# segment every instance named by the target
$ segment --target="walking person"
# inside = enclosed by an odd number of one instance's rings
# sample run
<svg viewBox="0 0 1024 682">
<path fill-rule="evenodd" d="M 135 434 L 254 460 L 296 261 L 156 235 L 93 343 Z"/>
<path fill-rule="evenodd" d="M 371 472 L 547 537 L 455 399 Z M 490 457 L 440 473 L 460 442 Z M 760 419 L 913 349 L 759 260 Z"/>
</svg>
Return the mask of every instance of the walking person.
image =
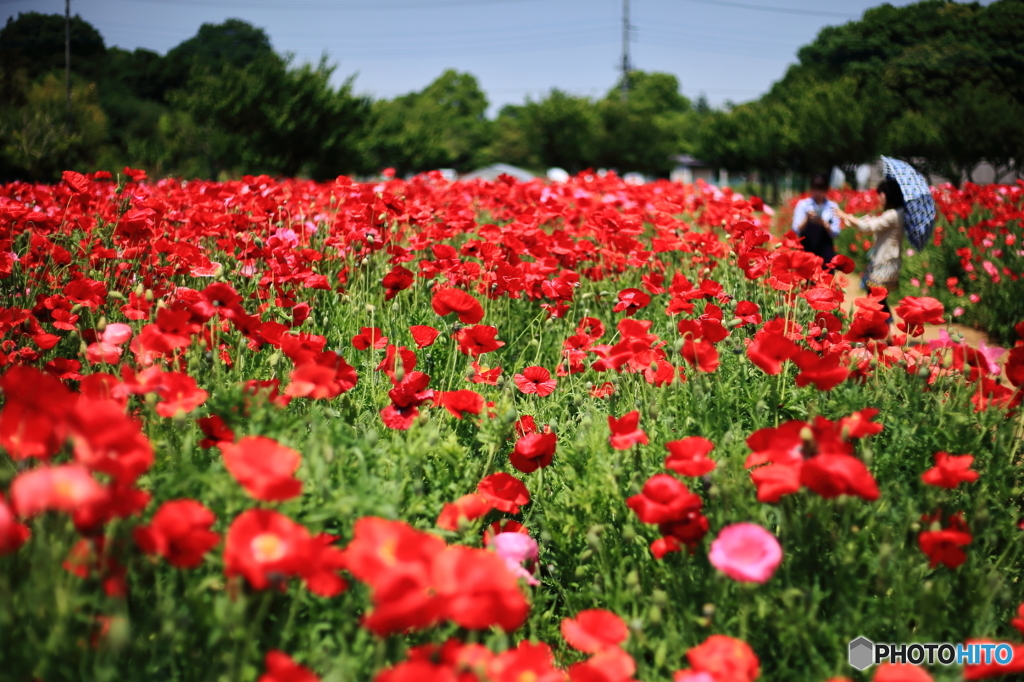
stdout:
<svg viewBox="0 0 1024 682">
<path fill-rule="evenodd" d="M 794 209 L 792 228 L 793 232 L 802 237 L 801 243 L 804 250 L 823 258 L 823 268 L 829 268 L 829 264 L 835 255 L 834 239 L 839 236 L 841 225 L 838 204 L 827 199 L 828 180 L 823 175 L 817 174 L 812 178 L 810 195 L 797 203 Z"/>
<path fill-rule="evenodd" d="M 898 287 L 901 267 L 901 253 L 906 218 L 904 197 L 899 184 L 894 179 L 885 179 L 877 186 L 877 191 L 884 200 L 882 213 L 877 216 L 856 217 L 837 209 L 837 216 L 860 231 L 874 235 L 874 242 L 867 254 L 869 262 L 862 278 L 862 285 L 867 292 L 872 287 L 883 287 L 890 293 Z M 892 315 L 887 296 L 882 301 L 883 310 L 889 315 L 887 322 L 891 323 Z"/>
</svg>

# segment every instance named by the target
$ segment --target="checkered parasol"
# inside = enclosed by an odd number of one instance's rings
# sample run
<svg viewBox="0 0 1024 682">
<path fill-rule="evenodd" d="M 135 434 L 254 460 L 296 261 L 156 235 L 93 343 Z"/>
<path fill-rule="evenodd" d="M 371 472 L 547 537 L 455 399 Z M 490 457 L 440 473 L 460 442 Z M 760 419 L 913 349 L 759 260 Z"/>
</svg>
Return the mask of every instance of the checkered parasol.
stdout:
<svg viewBox="0 0 1024 682">
<path fill-rule="evenodd" d="M 885 156 L 881 156 L 885 177 L 896 181 L 899 185 L 905 201 L 905 233 L 908 239 L 916 249 L 921 250 L 930 242 L 935 223 L 936 209 L 929 185 L 925 178 L 906 162 Z"/>
</svg>

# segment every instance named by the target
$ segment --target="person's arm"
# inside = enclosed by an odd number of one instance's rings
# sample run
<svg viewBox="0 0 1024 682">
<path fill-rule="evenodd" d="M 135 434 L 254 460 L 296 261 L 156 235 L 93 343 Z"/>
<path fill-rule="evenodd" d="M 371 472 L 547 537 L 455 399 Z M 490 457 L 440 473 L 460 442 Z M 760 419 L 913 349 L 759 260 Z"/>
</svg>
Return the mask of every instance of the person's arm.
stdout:
<svg viewBox="0 0 1024 682">
<path fill-rule="evenodd" d="M 841 221 L 838 212 L 838 205 L 833 204 L 829 224 L 830 231 L 833 237 L 835 238 L 839 237 L 841 229 Z"/>
<path fill-rule="evenodd" d="M 878 216 L 869 216 L 858 219 L 853 223 L 858 230 L 867 233 L 876 233 L 885 231 L 894 227 L 898 221 L 898 213 L 894 210 L 887 210 Z"/>
<path fill-rule="evenodd" d="M 799 235 L 802 234 L 807 222 L 807 206 L 805 201 L 801 201 L 797 203 L 794 212 L 792 226 L 792 231 Z"/>
</svg>

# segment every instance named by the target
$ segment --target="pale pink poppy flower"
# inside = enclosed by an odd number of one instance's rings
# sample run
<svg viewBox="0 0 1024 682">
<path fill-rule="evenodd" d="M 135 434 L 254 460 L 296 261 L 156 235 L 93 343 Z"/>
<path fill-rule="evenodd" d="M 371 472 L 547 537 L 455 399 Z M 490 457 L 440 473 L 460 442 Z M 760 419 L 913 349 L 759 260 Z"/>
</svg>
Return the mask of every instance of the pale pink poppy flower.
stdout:
<svg viewBox="0 0 1024 682">
<path fill-rule="evenodd" d="M 784 556 L 781 547 L 775 536 L 759 525 L 748 523 L 740 523 L 723 528 L 711 545 L 709 556 L 710 563 L 736 581 L 763 583 L 770 579 Z"/>
<path fill-rule="evenodd" d="M 122 345 L 132 338 L 133 332 L 132 328 L 128 325 L 123 323 L 111 323 L 106 326 L 100 337 L 102 342 L 116 346 Z"/>
<path fill-rule="evenodd" d="M 523 567 L 523 563 L 528 562 L 531 566 L 537 561 L 539 553 L 536 541 L 527 534 L 515 532 L 507 532 L 494 535 L 490 542 L 490 546 L 505 562 L 509 570 L 518 577 L 524 578 L 531 585 L 539 585 L 539 583 L 530 571 Z"/>
</svg>

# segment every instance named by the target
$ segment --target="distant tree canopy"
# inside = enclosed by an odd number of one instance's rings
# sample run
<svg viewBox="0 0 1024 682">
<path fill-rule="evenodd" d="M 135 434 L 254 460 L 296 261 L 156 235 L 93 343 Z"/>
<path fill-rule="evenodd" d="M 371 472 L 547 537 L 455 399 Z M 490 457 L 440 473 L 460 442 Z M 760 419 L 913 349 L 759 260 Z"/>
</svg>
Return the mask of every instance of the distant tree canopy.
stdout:
<svg viewBox="0 0 1024 682">
<path fill-rule="evenodd" d="M 766 95 L 755 101 L 714 109 L 703 95 L 694 103 L 682 95 L 680 83 L 672 74 L 635 71 L 627 75 L 627 97 L 617 83 L 597 100 L 554 89 L 539 98 L 503 107 L 494 120 L 487 119 L 488 97 L 473 74 L 447 70 L 421 91 L 377 101 L 354 94 L 354 77 L 332 86 L 333 67 L 324 56 L 318 64 L 297 65 L 274 50 L 265 31 L 237 18 L 201 26 L 196 35 L 162 55 L 141 48 L 131 52 L 107 45 L 97 30 L 77 16 L 71 20 L 73 99 L 69 117 L 63 88 L 64 16 L 28 12 L 8 20 L 0 35 L 0 179 L 54 179 L 63 167 L 98 168 L 142 167 L 153 173 L 200 177 L 260 173 L 328 178 L 342 173 L 363 174 L 393 166 L 402 175 L 437 168 L 466 171 L 491 162 L 511 163 L 537 171 L 556 165 L 572 172 L 601 167 L 665 177 L 679 154 L 693 154 L 718 167 L 775 180 L 790 170 L 805 174 L 838 166 L 852 174 L 856 166 L 883 153 L 907 158 L 924 170 L 959 179 L 984 159 L 1002 170 L 1021 170 L 1024 149 L 1024 0 L 999 0 L 986 6 L 928 0 L 899 8 L 886 4 L 867 11 L 861 20 L 823 29 Z"/>
<path fill-rule="evenodd" d="M 1024 161 L 1024 4 L 1021 0 L 1000 0 L 987 6 L 930 0 L 899 8 L 886 4 L 867 11 L 861 20 L 824 28 L 814 41 L 799 50 L 798 60 L 762 99 L 711 118 L 720 131 L 731 125 L 733 136 L 701 135 L 700 154 L 731 169 L 770 171 L 761 145 L 737 147 L 736 137 L 782 140 L 772 155 L 784 167 L 808 172 L 837 165 L 849 169 L 882 153 L 909 158 L 922 169 L 958 179 L 984 160 L 1005 171 Z"/>
</svg>

